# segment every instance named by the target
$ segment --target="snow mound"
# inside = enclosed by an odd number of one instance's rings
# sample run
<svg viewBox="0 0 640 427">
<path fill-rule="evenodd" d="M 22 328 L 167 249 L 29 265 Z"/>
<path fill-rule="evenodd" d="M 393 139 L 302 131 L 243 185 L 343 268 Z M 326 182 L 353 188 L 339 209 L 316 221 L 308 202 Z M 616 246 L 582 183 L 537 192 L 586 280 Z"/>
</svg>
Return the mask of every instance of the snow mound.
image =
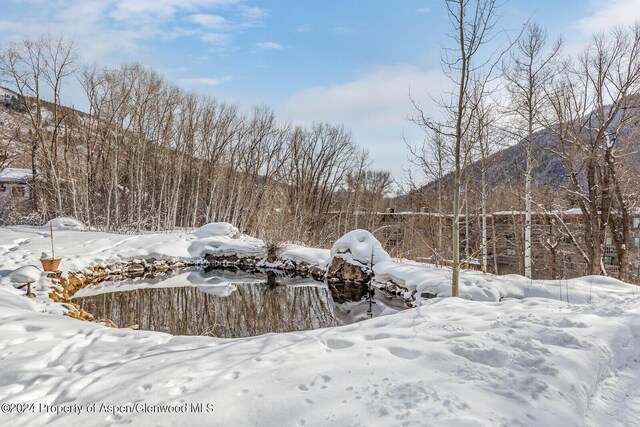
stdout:
<svg viewBox="0 0 640 427">
<path fill-rule="evenodd" d="M 205 257 L 207 255 L 211 255 L 217 257 L 235 256 L 239 258 L 256 257 L 266 257 L 266 252 L 265 245 L 262 240 L 243 235 L 236 239 L 226 236 L 202 238 L 193 242 L 188 250 L 192 257 L 197 258 Z"/>
<path fill-rule="evenodd" d="M 231 224 L 224 222 L 216 222 L 207 224 L 201 227 L 194 233 L 196 237 L 200 238 L 217 237 L 223 236 L 232 237 L 239 235 L 239 229 Z"/>
<path fill-rule="evenodd" d="M 390 256 L 383 248 L 379 241 L 369 232 L 361 229 L 357 229 L 346 234 L 335 242 L 330 252 L 330 259 L 337 257 L 344 259 L 349 262 L 353 260 L 364 265 L 369 265 L 371 262 L 371 257 L 373 252 L 373 263 L 376 264 L 386 262 L 390 260 Z"/>
<path fill-rule="evenodd" d="M 460 298 L 478 301 L 497 302 L 507 298 L 517 299 L 534 298 L 554 299 L 576 304 L 589 304 L 610 299 L 634 297 L 635 285 L 630 285 L 610 277 L 598 276 L 589 276 L 565 280 L 531 280 L 516 274 L 499 276 L 472 270 L 460 270 Z M 399 263 L 392 261 L 373 265 L 377 283 L 392 282 L 407 289 L 405 297 L 415 294 L 419 296 L 425 293 L 441 297 L 451 297 L 451 269 L 408 261 Z"/>
<path fill-rule="evenodd" d="M 330 251 L 326 249 L 312 248 L 294 244 L 289 244 L 284 249 L 280 255 L 279 258 L 285 261 L 292 261 L 298 263 L 302 262 L 311 265 L 324 266 L 330 259 Z"/>
<path fill-rule="evenodd" d="M 19 268 L 10 273 L 7 277 L 8 280 L 12 285 L 17 286 L 38 281 L 42 274 L 42 270 L 34 265 L 26 265 Z"/>
<path fill-rule="evenodd" d="M 70 230 L 83 231 L 86 229 L 85 225 L 76 219 L 68 217 L 59 217 L 51 220 L 41 227 L 44 229 L 49 229 L 51 225 L 55 230 Z"/>
</svg>

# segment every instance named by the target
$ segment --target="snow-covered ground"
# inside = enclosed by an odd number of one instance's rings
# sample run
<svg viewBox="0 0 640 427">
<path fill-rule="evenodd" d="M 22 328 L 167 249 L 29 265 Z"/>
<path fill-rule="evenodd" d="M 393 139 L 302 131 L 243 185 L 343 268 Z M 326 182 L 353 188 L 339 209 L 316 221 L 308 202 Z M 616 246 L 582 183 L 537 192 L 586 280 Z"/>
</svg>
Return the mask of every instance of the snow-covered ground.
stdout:
<svg viewBox="0 0 640 427">
<path fill-rule="evenodd" d="M 603 277 L 589 277 L 567 281 L 529 281 L 519 276 L 498 276 L 463 271 L 460 298 L 417 299 L 418 308 L 341 327 L 237 339 L 177 336 L 153 332 L 118 329 L 61 316 L 60 305 L 47 300 L 48 279 L 42 276 L 35 283 L 37 298 L 30 300 L 13 287 L 12 271 L 35 262 L 50 245 L 47 229 L 15 227 L 0 229 L 0 306 L 0 425 L 56 425 L 340 425 L 547 426 L 639 426 L 640 382 L 640 296 L 634 286 Z M 209 228 L 212 234 L 168 233 L 124 236 L 90 231 L 57 230 L 56 253 L 63 257 L 63 271 L 77 271 L 91 265 L 116 263 L 137 258 L 193 259 L 207 252 L 225 254 L 233 248 L 249 255 L 264 250 L 257 239 L 225 235 L 219 227 Z M 448 270 L 415 263 L 393 261 L 382 256 L 374 268 L 378 280 L 392 280 L 412 291 L 447 295 Z M 291 245 L 284 251 L 291 259 L 326 262 L 330 252 Z M 353 247 L 352 256 L 371 253 L 371 248 Z"/>
</svg>

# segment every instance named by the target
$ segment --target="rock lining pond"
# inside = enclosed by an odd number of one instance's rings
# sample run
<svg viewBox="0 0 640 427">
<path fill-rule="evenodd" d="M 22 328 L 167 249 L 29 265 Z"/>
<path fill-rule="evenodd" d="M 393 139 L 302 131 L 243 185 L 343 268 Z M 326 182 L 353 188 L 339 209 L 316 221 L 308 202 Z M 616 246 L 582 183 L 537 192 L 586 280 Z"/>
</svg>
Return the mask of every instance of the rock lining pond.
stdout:
<svg viewBox="0 0 640 427">
<path fill-rule="evenodd" d="M 73 297 L 72 301 L 97 318 L 108 318 L 121 327 L 131 327 L 180 335 L 200 335 L 230 338 L 322 328 L 351 323 L 368 318 L 367 312 L 369 305 L 361 287 L 356 287 L 351 284 L 328 284 L 308 278 L 290 277 L 271 271 L 248 273 L 239 270 L 219 269 L 193 269 L 176 273 L 154 277 L 105 282 L 79 290 Z M 394 299 L 376 290 L 374 298 L 373 312 L 374 316 L 394 313 L 405 308 L 403 299 Z"/>
</svg>

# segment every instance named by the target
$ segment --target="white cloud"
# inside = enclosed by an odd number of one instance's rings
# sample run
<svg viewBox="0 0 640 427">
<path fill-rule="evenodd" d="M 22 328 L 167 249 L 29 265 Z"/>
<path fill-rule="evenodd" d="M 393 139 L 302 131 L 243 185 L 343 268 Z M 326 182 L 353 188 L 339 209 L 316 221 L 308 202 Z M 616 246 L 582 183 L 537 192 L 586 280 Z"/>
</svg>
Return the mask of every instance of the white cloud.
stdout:
<svg viewBox="0 0 640 427">
<path fill-rule="evenodd" d="M 617 25 L 629 25 L 640 19 L 640 0 L 596 0 L 591 3 L 591 8 L 594 12 L 577 21 L 574 25 L 584 32 L 588 34 L 609 29 Z"/>
<path fill-rule="evenodd" d="M 406 164 L 406 151 L 403 140 L 403 135 L 409 142 L 419 142 L 422 137 L 420 130 L 407 119 L 415 114 L 410 98 L 427 101 L 422 106 L 428 114 L 436 115 L 437 111 L 434 104 L 429 101 L 428 93 L 438 94 L 447 89 L 449 84 L 440 69 L 425 71 L 407 63 L 390 66 L 380 66 L 349 82 L 322 87 L 316 87 L 303 90 L 287 100 L 282 109 L 286 119 L 299 124 L 308 124 L 314 121 L 325 121 L 335 124 L 342 124 L 352 131 L 356 143 L 368 149 L 377 168 L 391 170 L 398 179 L 402 176 L 402 164 Z"/>
<path fill-rule="evenodd" d="M 268 41 L 264 42 L 260 42 L 255 44 L 256 47 L 260 49 L 271 50 L 279 50 L 283 49 L 283 45 L 274 42 Z"/>
<path fill-rule="evenodd" d="M 36 37 L 46 34 L 62 34 L 68 41 L 73 41 L 84 62 L 99 62 L 106 65 L 113 63 L 116 57 L 135 53 L 141 41 L 155 36 L 156 32 L 147 25 L 141 25 L 134 29 L 126 26 L 111 26 L 105 19 L 112 4 L 99 0 L 87 0 L 82 2 L 70 1 L 54 5 L 49 2 L 42 2 L 32 6 L 29 19 L 19 22 L 8 20 L 0 20 L 0 42 L 23 37 Z"/>
<path fill-rule="evenodd" d="M 138 21 L 141 19 L 146 20 L 165 20 L 172 19 L 180 11 L 189 11 L 198 10 L 204 8 L 212 8 L 237 4 L 241 1 L 239 0 L 137 0 L 133 1 L 129 0 L 115 0 L 115 6 L 111 16 L 117 20 L 128 21 L 133 20 Z"/>
<path fill-rule="evenodd" d="M 222 83 L 228 82 L 233 79 L 229 76 L 219 78 L 203 77 L 185 78 L 178 81 L 185 86 L 216 86 Z"/>
<path fill-rule="evenodd" d="M 68 39 L 74 41 L 84 62 L 95 62 L 106 65 L 132 60 L 139 61 L 146 52 L 146 45 L 160 39 L 174 39 L 184 37 L 196 38 L 216 48 L 229 48 L 235 35 L 249 28 L 263 25 L 261 19 L 268 14 L 267 10 L 249 6 L 249 0 L 134 0 L 29 0 L 27 5 L 21 0 L 5 0 L 11 8 L 28 10 L 27 17 L 19 22 L 0 16 L 0 43 L 16 38 L 46 34 L 62 34 Z"/>
<path fill-rule="evenodd" d="M 221 46 L 219 45 L 225 45 L 229 42 L 230 36 L 229 34 L 212 32 L 209 32 L 198 35 L 199 39 L 204 42 L 213 45 Z"/>
<path fill-rule="evenodd" d="M 433 93 L 440 93 L 445 82 L 440 69 L 426 72 L 412 65 L 400 64 L 391 66 L 381 66 L 369 72 L 350 82 L 323 87 L 316 87 L 303 90 L 289 99 L 286 105 L 287 111 L 294 112 L 299 117 L 312 119 L 317 118 L 334 121 L 341 120 L 366 124 L 373 123 L 395 123 L 405 120 L 411 109 L 410 94 L 414 97 L 423 98 L 428 89 Z"/>
<path fill-rule="evenodd" d="M 229 22 L 227 19 L 222 16 L 213 14 L 195 14 L 190 17 L 191 21 L 209 29 L 223 29 L 228 28 Z"/>
<path fill-rule="evenodd" d="M 241 9 L 244 15 L 245 16 L 251 19 L 256 20 L 260 20 L 264 18 L 268 15 L 268 11 L 265 9 L 258 7 L 243 6 Z"/>
</svg>

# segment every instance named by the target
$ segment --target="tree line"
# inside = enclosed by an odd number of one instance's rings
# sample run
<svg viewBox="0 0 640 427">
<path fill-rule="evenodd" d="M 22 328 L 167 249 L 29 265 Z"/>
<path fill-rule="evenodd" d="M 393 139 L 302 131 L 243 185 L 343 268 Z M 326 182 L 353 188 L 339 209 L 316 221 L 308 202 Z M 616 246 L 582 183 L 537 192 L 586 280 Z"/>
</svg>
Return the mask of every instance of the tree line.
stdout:
<svg viewBox="0 0 640 427">
<path fill-rule="evenodd" d="M 354 143 L 351 133 L 340 125 L 317 123 L 304 127 L 278 122 L 272 109 L 263 105 L 246 113 L 237 105 L 187 92 L 169 82 L 158 72 L 138 64 L 127 64 L 112 68 L 89 67 L 80 65 L 73 45 L 55 37 L 27 38 L 6 46 L 0 53 L 0 75 L 4 83 L 17 93 L 29 123 L 28 129 L 21 139 L 23 157 L 15 162 L 29 165 L 35 175 L 28 212 L 13 212 L 11 220 L 22 219 L 30 212 L 29 221 L 40 222 L 54 216 L 72 216 L 93 227 L 115 231 L 172 230 L 178 227 L 196 227 L 208 222 L 219 221 L 231 222 L 242 230 L 273 241 L 292 240 L 321 244 L 337 239 L 339 233 L 359 225 L 366 226 L 360 212 L 372 212 L 380 208 L 391 188 L 392 180 L 388 172 L 371 169 L 367 152 Z M 82 113 L 61 105 L 62 94 L 71 79 L 78 79 L 89 110 Z"/>
<path fill-rule="evenodd" d="M 483 270 L 489 270 L 487 250 L 491 237 L 487 231 L 487 213 L 503 209 L 522 210 L 525 214 L 515 237 L 523 242 L 522 274 L 532 278 L 532 213 L 545 214 L 559 224 L 557 230 L 584 262 L 588 274 L 608 274 L 605 260 L 614 247 L 618 278 L 629 280 L 636 243 L 633 238 L 633 216 L 638 214 L 638 154 L 637 131 L 640 107 L 640 23 L 595 34 L 579 53 L 564 52 L 562 38 L 549 43 L 545 29 L 533 22 L 527 22 L 519 34 L 507 38 L 499 29 L 499 4 L 494 0 L 446 0 L 450 24 L 449 43 L 445 46 L 442 63 L 453 89 L 442 94 L 431 94 L 439 103 L 439 115 L 430 114 L 414 99 L 416 115 L 412 120 L 424 130 L 425 138 L 421 143 L 409 146 L 411 158 L 425 179 L 436 183 L 416 192 L 428 198 L 421 203 L 438 206 L 438 212 L 450 214 L 452 221 L 442 221 L 436 233 L 451 237 L 436 239 L 431 250 L 434 256 L 452 260 L 454 295 L 457 291 L 460 254 L 470 256 L 469 241 L 461 242 L 460 235 L 469 237 L 470 216 L 478 215 L 482 237 L 472 251 L 481 261 Z M 520 181 L 498 187 L 492 180 L 506 165 L 494 163 L 500 157 L 491 155 L 514 141 L 524 141 L 525 162 Z M 564 166 L 564 176 L 558 176 L 555 185 L 535 186 L 535 171 L 544 166 L 536 162 L 543 145 L 534 143 L 541 131 L 550 139 L 545 148 L 561 159 Z M 578 207 L 582 216 L 578 227 L 567 225 L 560 211 Z M 556 239 L 546 239 L 539 244 L 552 252 L 557 246 Z M 415 176 L 409 180 L 414 189 L 420 189 Z"/>
</svg>

